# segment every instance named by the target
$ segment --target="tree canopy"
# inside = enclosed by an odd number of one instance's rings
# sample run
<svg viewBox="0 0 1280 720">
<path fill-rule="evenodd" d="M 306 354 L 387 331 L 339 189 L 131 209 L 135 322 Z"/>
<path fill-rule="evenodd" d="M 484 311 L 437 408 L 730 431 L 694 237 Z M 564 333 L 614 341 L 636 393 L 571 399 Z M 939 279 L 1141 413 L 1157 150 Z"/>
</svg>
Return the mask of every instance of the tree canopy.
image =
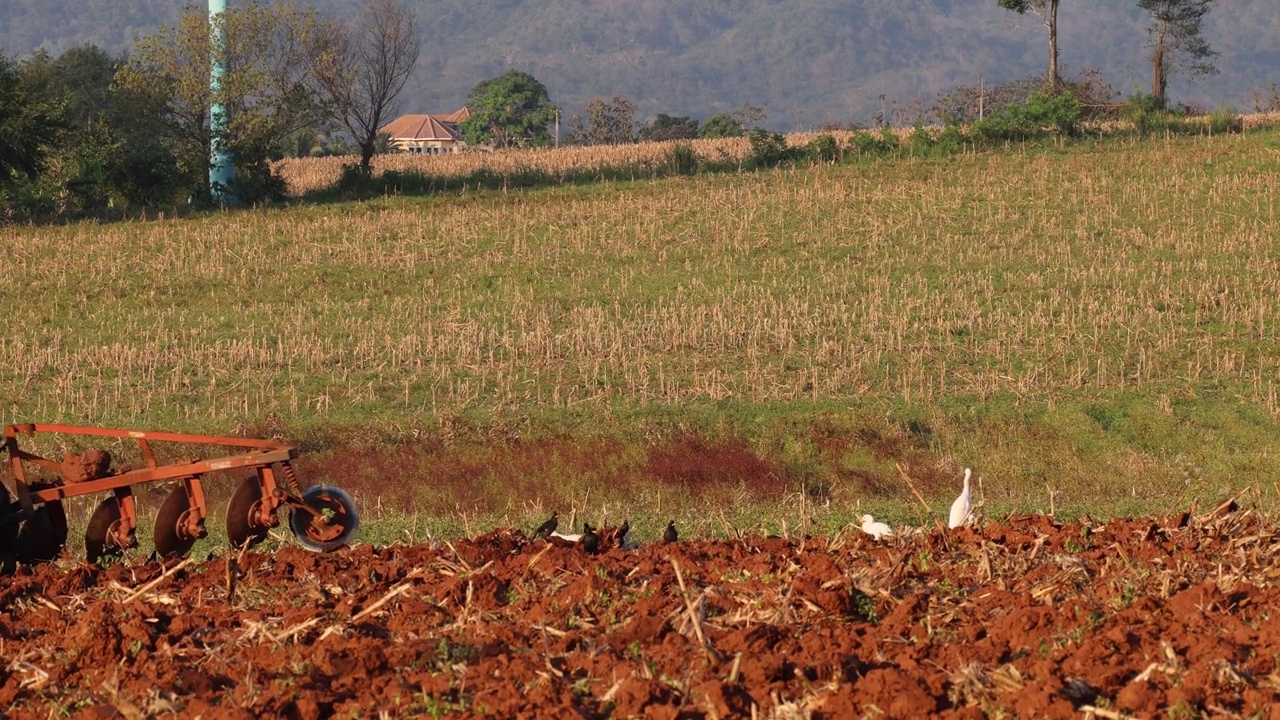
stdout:
<svg viewBox="0 0 1280 720">
<path fill-rule="evenodd" d="M 193 184 L 207 197 L 208 150 L 211 138 L 209 107 L 215 100 L 225 108 L 228 118 L 223 142 L 235 154 L 239 187 L 236 192 L 246 199 L 270 195 L 284 188 L 272 182 L 269 161 L 290 134 L 306 127 L 322 125 L 330 114 L 318 91 L 319 71 L 332 66 L 338 32 L 314 10 L 305 9 L 290 1 L 272 5 L 250 5 L 228 9 L 219 16 L 224 46 L 217 51 L 222 53 L 225 71 L 216 97 L 210 88 L 211 30 L 206 12 L 189 8 L 176 27 L 168 27 L 138 42 L 128 64 L 116 74 L 119 86 L 148 100 L 157 108 L 181 164 Z"/>
<path fill-rule="evenodd" d="M 10 187 L 23 177 L 34 179 L 44 167 L 46 158 L 63 127 L 58 106 L 44 97 L 38 88 L 31 88 L 21 77 L 18 66 L 6 57 L 0 54 L 0 191 Z"/>
<path fill-rule="evenodd" d="M 741 122 L 727 114 L 716 114 L 707 118 L 701 125 L 698 137 L 709 138 L 739 137 L 745 135 L 745 130 Z"/>
<path fill-rule="evenodd" d="M 639 133 L 639 139 L 645 141 L 663 141 L 692 139 L 698 137 L 699 122 L 686 116 L 674 117 L 660 112 L 653 121 L 642 128 Z"/>
<path fill-rule="evenodd" d="M 614 145 L 635 142 L 635 103 L 625 96 L 616 96 L 608 101 L 601 97 L 597 97 L 588 104 L 586 121 L 576 114 L 570 123 L 571 141 L 576 144 L 593 145 Z"/>
<path fill-rule="evenodd" d="M 469 144 L 476 145 L 490 143 L 497 148 L 547 146 L 552 138 L 547 127 L 556 120 L 557 109 L 551 102 L 546 87 L 530 74 L 513 69 L 476 85 L 470 93 L 468 105 L 471 115 L 461 126 Z"/>
</svg>

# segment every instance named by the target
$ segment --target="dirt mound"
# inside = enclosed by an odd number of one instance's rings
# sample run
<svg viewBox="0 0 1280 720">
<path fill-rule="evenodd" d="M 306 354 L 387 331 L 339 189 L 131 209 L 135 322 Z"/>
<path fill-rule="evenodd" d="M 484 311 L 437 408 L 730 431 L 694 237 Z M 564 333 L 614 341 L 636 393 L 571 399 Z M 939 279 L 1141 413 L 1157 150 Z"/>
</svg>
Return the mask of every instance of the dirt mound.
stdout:
<svg viewBox="0 0 1280 720">
<path fill-rule="evenodd" d="M 503 530 L 444 546 L 359 547 L 326 556 L 295 549 L 178 565 L 44 566 L 0 580 L 0 705 L 12 717 L 258 717 L 400 716 L 725 718 L 730 717 L 1076 717 L 1089 706 L 1146 716 L 1215 713 L 1280 717 L 1280 618 L 1272 610 L 1280 600 L 1280 525 L 1244 511 L 1208 517 L 1060 525 L 1045 517 L 1015 518 L 976 530 L 932 531 L 879 543 L 860 533 L 823 538 L 653 544 L 629 552 L 614 547 L 595 555 Z"/>
</svg>

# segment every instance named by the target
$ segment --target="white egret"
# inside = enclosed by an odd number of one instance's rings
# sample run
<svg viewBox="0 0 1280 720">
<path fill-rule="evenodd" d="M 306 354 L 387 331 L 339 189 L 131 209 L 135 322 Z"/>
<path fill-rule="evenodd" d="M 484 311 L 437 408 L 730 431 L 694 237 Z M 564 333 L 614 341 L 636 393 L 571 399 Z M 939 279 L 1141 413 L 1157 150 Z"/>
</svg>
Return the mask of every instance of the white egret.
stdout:
<svg viewBox="0 0 1280 720">
<path fill-rule="evenodd" d="M 951 505 L 948 527 L 954 529 L 967 523 L 971 513 L 971 493 L 970 486 L 971 468 L 965 468 L 962 492 Z"/>
<path fill-rule="evenodd" d="M 871 535 L 877 540 L 893 535 L 893 532 L 889 525 L 883 522 L 875 521 L 872 515 L 866 514 L 861 516 L 861 528 L 864 532 Z"/>
</svg>

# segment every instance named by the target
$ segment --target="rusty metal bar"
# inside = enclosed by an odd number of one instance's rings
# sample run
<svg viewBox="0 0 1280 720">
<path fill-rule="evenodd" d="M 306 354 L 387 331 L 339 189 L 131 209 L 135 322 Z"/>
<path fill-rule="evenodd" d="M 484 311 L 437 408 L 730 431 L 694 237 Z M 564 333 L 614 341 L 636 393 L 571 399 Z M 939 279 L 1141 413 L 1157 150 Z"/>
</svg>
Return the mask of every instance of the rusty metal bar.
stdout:
<svg viewBox="0 0 1280 720">
<path fill-rule="evenodd" d="M 115 490 L 135 484 L 186 478 L 197 478 L 204 473 L 240 469 L 258 469 L 279 463 L 286 466 L 297 457 L 297 449 L 289 445 L 269 440 L 169 432 L 143 431 L 48 423 L 27 423 L 4 426 L 3 434 L 16 484 L 16 494 L 25 516 L 29 518 L 36 502 L 49 502 L 109 490 Z M 148 467 L 100 478 L 35 490 L 30 489 L 23 462 L 31 462 L 61 474 L 64 464 L 18 448 L 18 436 L 30 436 L 38 433 L 63 434 L 136 440 Z M 243 448 L 249 452 L 214 458 L 159 465 L 150 446 L 151 441 Z M 201 515 L 205 515 L 202 490 L 191 495 Z M 275 488 L 272 482 L 263 492 L 269 494 Z"/>
<path fill-rule="evenodd" d="M 5 426 L 4 433 L 5 438 L 15 438 L 19 433 L 29 435 L 37 433 L 60 433 L 128 439 L 191 443 L 195 444 L 270 449 L 282 449 L 290 446 L 276 441 L 225 436 L 212 436 L 156 431 L 142 431 L 58 424 L 28 423 Z"/>
<path fill-rule="evenodd" d="M 32 497 L 44 501 L 74 497 L 133 484 L 175 479 L 201 475 L 207 472 L 258 467 L 291 460 L 297 455 L 294 447 L 285 450 L 236 456 L 136 470 L 120 474 L 79 483 L 63 485 L 29 492 Z"/>
</svg>

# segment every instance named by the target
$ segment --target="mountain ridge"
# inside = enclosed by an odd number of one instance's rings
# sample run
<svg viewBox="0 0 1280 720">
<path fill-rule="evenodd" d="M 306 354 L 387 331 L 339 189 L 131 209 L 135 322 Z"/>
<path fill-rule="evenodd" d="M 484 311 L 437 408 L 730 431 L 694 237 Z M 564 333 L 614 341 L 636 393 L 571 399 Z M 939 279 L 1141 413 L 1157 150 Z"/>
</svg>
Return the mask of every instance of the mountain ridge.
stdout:
<svg viewBox="0 0 1280 720">
<path fill-rule="evenodd" d="M 893 103 L 926 102 L 955 86 L 999 83 L 1045 71 L 1047 53 L 1044 29 L 1038 17 L 1002 11 L 993 0 L 925 0 L 906 6 L 897 0 L 808 0 L 701 0 L 697 3 L 649 0 L 493 0 L 484 4 L 459 0 L 416 3 L 424 35 L 422 56 L 400 104 L 402 112 L 450 112 L 465 103 L 468 91 L 478 82 L 514 67 L 531 73 L 546 85 L 566 119 L 584 111 L 591 98 L 621 95 L 634 100 L 641 122 L 659 113 L 701 118 L 750 104 L 767 108 L 766 127 L 789 130 L 813 129 L 825 123 L 864 123 Z M 88 41 L 116 54 L 163 24 L 174 24 L 182 8 L 171 1 L 137 0 L 128 3 L 57 0 L 7 0 L 0 8 L 0 52 L 20 58 L 42 47 L 54 55 Z M 1280 80 L 1280 11 L 1271 0 L 1240 0 L 1232 6 L 1216 6 L 1206 20 L 1205 36 L 1218 52 L 1219 75 L 1199 80 L 1176 75 L 1169 82 L 1173 101 L 1252 110 L 1252 95 Z M 1095 67 L 1123 96 L 1149 88 L 1144 16 L 1135 4 L 1088 0 L 1066 0 L 1060 14 L 1061 61 L 1067 75 Z M 358 0 L 313 0 L 301 3 L 338 16 L 354 11 Z"/>
</svg>

